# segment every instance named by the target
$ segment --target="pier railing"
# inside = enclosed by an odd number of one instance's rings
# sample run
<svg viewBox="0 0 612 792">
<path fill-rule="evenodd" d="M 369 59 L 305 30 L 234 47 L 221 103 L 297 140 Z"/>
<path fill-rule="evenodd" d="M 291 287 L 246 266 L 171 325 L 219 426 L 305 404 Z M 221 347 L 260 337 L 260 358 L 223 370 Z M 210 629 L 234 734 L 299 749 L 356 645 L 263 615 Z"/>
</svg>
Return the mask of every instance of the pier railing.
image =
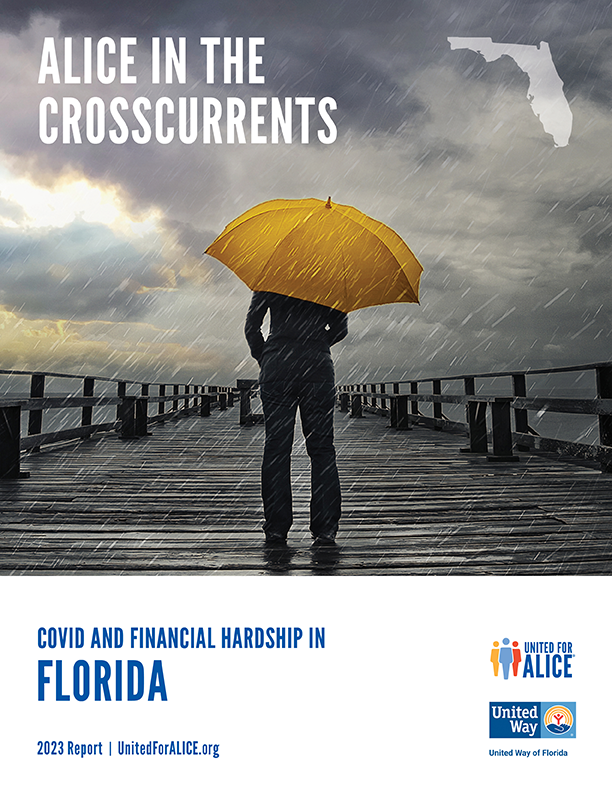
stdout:
<svg viewBox="0 0 612 792">
<path fill-rule="evenodd" d="M 29 387 L 29 396 L 0 393 L 0 478 L 18 478 L 24 475 L 20 470 L 20 458 L 23 451 L 37 452 L 44 446 L 91 437 L 95 433 L 115 432 L 123 439 L 136 439 L 150 434 L 149 427 L 157 422 L 198 414 L 208 417 L 212 408 L 224 409 L 233 406 L 235 390 L 230 387 L 188 383 L 158 383 L 48 372 L 37 372 L 0 369 L 0 374 L 10 379 L 10 390 L 15 391 L 23 383 L 23 392 Z M 70 410 L 69 417 L 62 421 L 62 426 L 49 431 L 42 431 L 47 418 L 56 410 Z M 53 395 L 46 390 L 51 386 L 56 390 L 59 382 L 77 383 L 80 393 Z M 106 420 L 94 422 L 95 412 L 104 412 Z M 95 395 L 96 389 L 101 387 L 105 390 L 104 394 Z M 27 424 L 23 419 L 27 412 Z"/>
<path fill-rule="evenodd" d="M 340 409 L 360 418 L 364 410 L 389 417 L 391 426 L 399 430 L 410 430 L 414 423 L 440 430 L 447 429 L 464 431 L 469 437 L 469 446 L 462 450 L 468 453 L 487 454 L 490 461 L 517 461 L 517 451 L 538 450 L 563 454 L 599 462 L 603 472 L 612 472 L 612 361 L 579 366 L 447 376 L 392 382 L 361 383 L 339 386 Z M 571 414 L 597 417 L 599 443 L 585 443 L 542 436 L 530 425 L 530 415 L 533 411 L 540 416 L 545 413 Z M 581 381 L 585 375 L 594 377 L 594 396 L 587 398 L 570 398 L 533 392 L 533 383 L 544 376 L 575 374 Z M 443 412 L 444 405 L 462 405 L 465 409 L 465 421 L 450 420 Z M 486 392 L 486 382 L 495 379 L 495 392 Z M 427 404 L 431 405 L 424 413 L 421 408 Z M 459 389 L 462 393 L 450 392 Z"/>
<path fill-rule="evenodd" d="M 479 374 L 455 375 L 390 382 L 345 384 L 338 387 L 340 409 L 357 418 L 367 411 L 388 417 L 391 426 L 399 430 L 409 430 L 416 424 L 439 430 L 458 430 L 467 434 L 470 443 L 462 452 L 485 455 L 492 461 L 517 461 L 517 452 L 532 450 L 559 453 L 598 462 L 604 472 L 612 473 L 612 361 L 571 367 L 488 372 Z M 11 388 L 0 396 L 0 478 L 20 478 L 20 458 L 24 451 L 34 453 L 44 446 L 91 437 L 95 434 L 114 432 L 123 440 L 145 437 L 156 422 L 197 414 L 208 417 L 212 408 L 223 410 L 234 405 L 235 396 L 240 395 L 240 422 L 247 425 L 261 422 L 262 416 L 252 412 L 250 399 L 257 387 L 256 380 L 238 380 L 236 388 L 190 383 L 154 383 L 114 378 L 0 369 L 0 375 L 10 379 Z M 531 425 L 530 412 L 540 416 L 548 413 L 594 417 L 598 425 L 598 443 L 585 443 L 540 435 Z M 593 396 L 576 398 L 541 392 L 541 378 L 550 375 L 573 375 L 580 379 L 592 377 Z M 454 420 L 444 414 L 444 405 L 463 408 L 465 420 Z M 58 387 L 67 380 L 77 384 L 78 393 L 57 393 Z M 47 421 L 60 410 L 68 410 L 70 418 Z"/>
</svg>

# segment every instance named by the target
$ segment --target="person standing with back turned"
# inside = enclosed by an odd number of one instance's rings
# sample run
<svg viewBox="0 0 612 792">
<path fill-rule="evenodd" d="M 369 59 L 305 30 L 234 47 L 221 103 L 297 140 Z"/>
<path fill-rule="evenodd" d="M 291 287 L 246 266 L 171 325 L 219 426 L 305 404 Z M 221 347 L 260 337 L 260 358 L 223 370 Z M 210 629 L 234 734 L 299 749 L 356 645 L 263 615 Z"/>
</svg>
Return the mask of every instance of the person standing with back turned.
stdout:
<svg viewBox="0 0 612 792">
<path fill-rule="evenodd" d="M 255 291 L 246 317 L 245 334 L 252 355 L 260 364 L 260 387 L 265 423 L 265 443 L 262 470 L 262 494 L 265 521 L 264 528 L 266 544 L 284 544 L 293 521 L 290 466 L 296 414 L 298 406 L 311 467 L 310 530 L 316 544 L 334 544 L 341 512 L 341 494 L 333 438 L 333 421 L 335 402 L 334 370 L 330 347 L 348 335 L 347 315 L 341 311 L 311 302 L 270 292 Z M 270 310 L 270 332 L 265 342 L 261 330 L 265 316 Z"/>
</svg>

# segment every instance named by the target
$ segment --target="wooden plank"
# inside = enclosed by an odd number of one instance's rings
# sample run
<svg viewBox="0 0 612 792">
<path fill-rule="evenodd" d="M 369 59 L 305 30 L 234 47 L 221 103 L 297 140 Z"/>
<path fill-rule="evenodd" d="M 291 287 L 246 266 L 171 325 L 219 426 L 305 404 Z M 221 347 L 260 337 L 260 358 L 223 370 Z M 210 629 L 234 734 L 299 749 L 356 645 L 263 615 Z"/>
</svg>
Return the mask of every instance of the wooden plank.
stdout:
<svg viewBox="0 0 612 792">
<path fill-rule="evenodd" d="M 549 455 L 522 453 L 518 464 L 490 465 L 483 456 L 459 453 L 465 438 L 416 426 L 409 434 L 388 428 L 384 419 L 369 414 L 359 420 L 337 413 L 336 442 L 343 493 L 343 515 L 337 551 L 322 553 L 312 549 L 308 531 L 309 463 L 302 438 L 297 441 L 292 464 L 296 520 L 287 551 L 275 554 L 264 548 L 259 478 L 263 444 L 263 426 L 239 427 L 236 411 L 219 412 L 205 418 L 194 416 L 156 426 L 152 437 L 123 442 L 115 437 L 86 441 L 70 448 L 47 451 L 25 458 L 22 467 L 31 473 L 31 479 L 0 483 L 0 574 L 434 574 L 438 575 L 609 574 L 612 570 L 612 494 L 609 477 L 586 463 L 572 464 Z"/>
</svg>

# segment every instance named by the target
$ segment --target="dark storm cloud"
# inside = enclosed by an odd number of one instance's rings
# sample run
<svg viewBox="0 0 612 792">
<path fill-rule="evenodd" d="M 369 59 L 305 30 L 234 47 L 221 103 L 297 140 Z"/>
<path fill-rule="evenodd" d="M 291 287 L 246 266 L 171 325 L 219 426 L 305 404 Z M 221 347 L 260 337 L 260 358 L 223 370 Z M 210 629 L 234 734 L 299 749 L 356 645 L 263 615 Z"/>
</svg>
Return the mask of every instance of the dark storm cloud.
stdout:
<svg viewBox="0 0 612 792">
<path fill-rule="evenodd" d="M 147 290 L 168 287 L 167 279 L 161 273 L 154 256 L 144 255 L 128 243 L 118 239 L 105 227 L 77 221 L 63 228 L 39 232 L 31 231 L 28 236 L 10 229 L 0 229 L 0 304 L 29 318 L 57 318 L 110 319 L 118 321 L 140 317 L 149 310 L 155 298 L 155 293 Z"/>
<path fill-rule="evenodd" d="M 549 43 L 555 68 L 563 82 L 563 91 L 568 101 L 578 98 L 592 101 L 607 108 L 612 104 L 612 74 L 610 67 L 612 60 L 612 35 L 609 30 L 598 31 L 584 37 L 576 36 L 572 32 L 559 34 L 550 31 L 542 30 L 539 35 L 527 37 L 522 36 L 515 42 L 506 34 L 502 34 L 496 39 L 494 32 L 487 28 L 487 37 L 501 41 L 538 46 L 542 39 Z M 523 85 L 526 91 L 529 83 L 528 76 L 514 65 L 510 68 L 511 59 L 507 55 L 488 63 L 479 54 L 466 50 L 456 50 L 444 58 L 445 62 L 461 73 L 465 79 L 504 86 L 514 86 Z"/>
<path fill-rule="evenodd" d="M 107 0 L 103 3 L 86 0 L 3 0 L 1 26 L 14 32 L 25 28 L 33 15 L 41 12 L 60 18 L 65 28 L 73 30 L 116 29 L 128 29 L 131 25 L 135 31 L 157 26 L 168 27 L 181 25 L 187 20 L 209 25 L 223 20 L 226 24 L 255 25 L 259 22 L 275 21 L 284 24 L 318 23 L 336 26 L 349 16 L 354 24 L 378 24 L 392 21 L 411 14 L 413 10 L 422 8 L 424 3 L 395 0 L 373 3 L 369 0 L 330 3 L 326 0 L 292 0 L 251 0 L 247 3 L 242 0 L 175 0 L 171 3 L 152 0 Z"/>
<path fill-rule="evenodd" d="M 564 92 L 569 100 L 575 97 L 580 97 L 594 102 L 607 110 L 612 106 L 612 71 L 610 67 L 612 60 L 612 31 L 604 30 L 574 41 L 570 41 L 558 54 L 553 53 L 557 70 L 564 82 Z"/>
<path fill-rule="evenodd" d="M 363 130 L 395 131 L 401 123 L 412 120 L 426 109 L 416 97 L 408 95 L 400 82 L 417 66 L 442 59 L 471 79 L 513 83 L 527 79 L 517 70 L 508 70 L 504 64 L 486 64 L 481 57 L 469 52 L 449 52 L 446 36 L 490 36 L 495 40 L 537 45 L 544 37 L 551 44 L 557 67 L 571 96 L 580 91 L 603 103 L 610 99 L 610 73 L 604 66 L 610 58 L 610 40 L 587 40 L 603 22 L 606 3 L 572 3 L 556 4 L 536 2 L 479 2 L 430 4 L 400 0 L 385 2 L 275 2 L 271 0 L 252 0 L 247 4 L 239 2 L 197 2 L 153 3 L 145 1 L 94 3 L 81 0 L 54 0 L 45 3 L 9 1 L 0 24 L 13 31 L 25 27 L 33 14 L 42 12 L 58 19 L 65 34 L 187 35 L 194 50 L 200 35 L 243 36 L 266 36 L 265 58 L 267 83 L 269 90 L 292 93 L 297 85 L 302 95 L 335 96 L 343 116 Z M 385 68 L 371 56 L 379 50 L 387 55 Z"/>
<path fill-rule="evenodd" d="M 25 25 L 32 14 L 43 12 L 80 21 L 84 27 L 108 26 L 113 23 L 125 26 L 129 20 L 146 24 L 151 17 L 159 21 L 170 19 L 183 19 L 185 15 L 205 21 L 226 20 L 276 20 L 282 24 L 325 24 L 335 27 L 350 19 L 353 25 L 374 26 L 427 16 L 433 20 L 431 24 L 444 20 L 458 28 L 497 25 L 515 19 L 534 27 L 554 21 L 562 27 L 572 24 L 587 32 L 605 20 L 609 7 L 607 0 L 585 4 L 583 0 L 557 3 L 546 0 L 500 0 L 456 2 L 450 0 L 433 4 L 424 0 L 340 0 L 332 4 L 327 0 L 251 0 L 247 3 L 242 0 L 175 0 L 171 3 L 154 0 L 107 0 L 103 3 L 87 0 L 4 0 L 2 4 L 3 25 Z"/>
<path fill-rule="evenodd" d="M 189 268 L 187 272 L 182 272 L 179 260 L 177 268 L 177 284 L 181 284 L 185 280 L 195 281 L 206 284 L 234 283 L 237 277 L 218 260 L 203 253 L 216 237 L 218 232 L 208 230 L 202 231 L 196 228 L 192 224 L 169 219 L 163 219 L 161 224 L 163 228 L 172 234 L 177 244 L 182 250 L 184 256 L 188 256 L 197 261 L 195 271 Z"/>
<path fill-rule="evenodd" d="M 459 292 L 463 292 L 471 285 L 472 281 L 468 274 L 457 269 L 455 263 L 447 257 L 432 260 L 431 257 L 422 256 L 421 261 L 424 267 L 424 278 L 428 290 L 441 292 L 446 294 Z"/>
<path fill-rule="evenodd" d="M 419 150 L 414 153 L 413 159 L 417 167 L 429 167 L 434 168 L 454 163 L 460 160 L 467 161 L 475 156 L 468 146 L 460 144 L 448 139 L 440 138 L 435 141 L 426 143 L 422 142 Z"/>
<path fill-rule="evenodd" d="M 205 250 L 211 243 L 217 235 L 214 231 L 208 230 L 199 230 L 189 223 L 166 219 L 163 222 L 164 227 L 174 233 L 178 242 L 183 249 L 186 255 L 191 255 L 197 258 L 201 258 Z"/>
<path fill-rule="evenodd" d="M 273 58 L 268 69 L 270 77 L 267 81 L 268 90 L 281 95 L 295 94 L 319 97 L 332 96 L 338 103 L 336 122 L 339 127 L 354 126 L 365 131 L 387 132 L 394 133 L 404 124 L 416 123 L 426 115 L 428 105 L 408 92 L 390 66 L 383 68 L 368 54 L 357 50 L 352 43 L 340 40 L 335 41 L 326 36 L 316 45 L 311 37 L 303 38 L 298 44 L 284 39 L 272 43 Z M 274 61 L 284 62 L 284 68 L 274 69 Z"/>
<path fill-rule="evenodd" d="M 123 286 L 117 279 L 104 274 L 93 273 L 89 278 L 83 271 L 73 271 L 59 281 L 47 271 L 18 274 L 13 278 L 6 277 L 0 295 L 3 305 L 27 318 L 55 319 L 59 316 L 74 319 L 104 319 L 116 321 L 133 320 L 142 317 L 151 307 L 155 297 L 151 294 L 139 294 L 129 288 L 130 282 Z"/>
<path fill-rule="evenodd" d="M 152 0 L 111 0 L 101 3 L 90 0 L 3 0 L 0 27 L 16 33 L 28 25 L 33 15 L 43 13 L 59 19 L 64 33 L 110 33 L 118 30 L 124 35 L 134 35 L 155 29 L 186 34 L 195 29 L 198 35 L 210 34 L 204 28 L 216 26 L 215 35 L 249 36 L 299 27 L 310 31 L 315 42 L 318 37 L 317 32 L 356 30 L 382 36 L 392 48 L 412 29 L 416 34 L 413 43 L 424 51 L 434 43 L 446 49 L 445 36 L 491 36 L 495 39 L 533 45 L 552 34 L 560 46 L 571 37 L 586 36 L 607 25 L 609 14 L 609 0 L 576 0 L 560 3 L 543 0 L 470 0 L 463 2 L 448 0 L 434 4 L 421 0 L 351 0 L 332 3 L 327 0 L 210 0 L 175 0 L 171 3 Z"/>
<path fill-rule="evenodd" d="M 112 2 L 101 4 L 72 0 L 55 0 L 49 3 L 19 3 L 10 0 L 4 24 L 25 25 L 32 14 L 42 11 L 60 20 L 64 33 L 88 35 L 181 35 L 187 36 L 191 84 L 203 77 L 204 59 L 191 54 L 199 52 L 199 35 L 236 36 L 265 36 L 264 67 L 267 94 L 331 96 L 339 102 L 335 117 L 341 136 L 354 129 L 360 133 L 392 133 L 428 119 L 428 103 L 410 87 L 411 78 L 428 63 L 445 63 L 469 80 L 527 87 L 528 77 L 517 68 L 508 68 L 508 57 L 489 64 L 480 56 L 468 51 L 450 51 L 446 36 L 487 35 L 496 40 L 536 45 L 544 38 L 549 41 L 569 98 L 579 95 L 607 104 L 612 94 L 610 39 L 591 41 L 594 27 L 602 24 L 603 0 L 583 6 L 579 3 L 554 4 L 535 2 L 479 2 L 430 4 L 400 0 L 373 3 L 354 0 L 345 3 L 252 1 L 247 4 L 236 2 L 191 2 L 184 0 L 169 5 L 143 2 Z M 96 154 L 108 164 L 122 156 L 104 146 L 82 155 L 89 165 Z M 143 194 L 147 192 L 145 168 L 140 167 Z M 69 157 L 76 159 L 79 153 L 71 151 Z"/>
<path fill-rule="evenodd" d="M 540 203 L 536 210 L 538 219 L 550 218 L 560 226 L 573 228 L 578 239 L 578 251 L 588 251 L 595 260 L 602 260 L 609 266 L 612 256 L 612 196 L 609 192 L 597 191 L 590 191 L 585 194 L 572 199 L 567 197 L 557 201 L 552 198 Z M 612 185 L 612 180 L 608 183 Z"/>
<path fill-rule="evenodd" d="M 569 101 L 578 96 L 610 107 L 612 97 L 612 37 L 610 29 L 610 6 L 607 0 L 586 3 L 576 0 L 564 3 L 544 2 L 504 2 L 493 5 L 477 2 L 458 4 L 457 11 L 450 16 L 443 35 L 448 36 L 490 37 L 494 41 L 538 46 L 541 41 L 548 41 L 556 69 L 564 84 L 564 93 Z M 508 57 L 487 64 L 481 56 L 462 50 L 445 53 L 444 61 L 462 73 L 466 79 L 509 85 L 519 83 L 528 84 L 527 76 L 516 69 L 506 69 Z"/>
<path fill-rule="evenodd" d="M 255 202 L 279 195 L 315 194 L 321 184 L 331 182 L 346 199 L 396 228 L 425 249 L 422 306 L 387 306 L 351 315 L 351 338 L 339 353 L 339 376 L 352 369 L 400 378 L 409 367 L 431 377 L 450 366 L 454 371 L 584 362 L 609 357 L 610 311 L 602 306 L 609 294 L 610 208 L 605 169 L 608 136 L 604 119 L 612 106 L 610 40 L 605 27 L 607 2 L 418 2 L 373 0 L 281 2 L 254 0 L 250 2 L 76 2 L 26 3 L 10 2 L 0 24 L 25 31 L 31 13 L 42 11 L 60 20 L 62 36 L 137 35 L 146 61 L 147 37 L 187 35 L 190 73 L 187 86 L 161 86 L 161 92 L 248 96 L 254 86 L 194 85 L 203 75 L 202 60 L 190 54 L 199 50 L 198 36 L 265 36 L 263 94 L 283 96 L 330 95 L 338 100 L 339 141 L 333 146 L 141 146 L 43 146 L 37 141 L 35 75 L 22 79 L 26 94 L 4 102 L 2 147 L 17 157 L 30 176 L 75 172 L 123 189 L 123 205 L 134 211 L 154 204 L 166 214 L 162 226 L 188 257 L 198 257 L 223 224 Z M 93 239 L 89 249 L 70 247 L 74 227 L 23 241 L 3 278 L 0 299 L 30 316 L 126 318 L 149 312 L 188 333 L 200 320 L 206 323 L 206 344 L 216 343 L 230 369 L 244 352 L 241 329 L 248 291 L 218 263 L 211 260 L 212 278 L 188 312 L 169 294 L 149 305 L 160 282 L 155 259 L 112 237 Z M 446 36 L 486 36 L 499 41 L 536 45 L 547 40 L 575 116 L 573 139 L 565 150 L 555 150 L 525 100 L 528 78 L 507 58 L 491 64 L 472 52 L 450 50 Z M 36 70 L 41 47 L 24 33 L 29 59 Z M 497 87 L 513 89 L 499 93 L 500 118 L 485 104 Z M 2 204 L 0 214 L 17 222 L 16 207 Z M 154 93 L 143 78 L 137 92 Z M 235 283 L 237 294 L 229 298 L 226 285 Z M 184 288 L 177 297 L 187 302 L 190 296 Z"/>
<path fill-rule="evenodd" d="M 27 27 L 34 15 L 42 13 L 59 18 L 66 33 L 100 29 L 110 32 L 119 28 L 131 28 L 141 30 L 152 24 L 158 25 L 161 20 L 173 17 L 184 5 L 189 7 L 190 3 L 176 0 L 171 4 L 152 0 L 130 0 L 126 3 L 119 0 L 107 0 L 101 4 L 90 0 L 23 0 L 3 0 L 1 10 L 0 27 L 11 32 L 19 32 Z"/>
</svg>

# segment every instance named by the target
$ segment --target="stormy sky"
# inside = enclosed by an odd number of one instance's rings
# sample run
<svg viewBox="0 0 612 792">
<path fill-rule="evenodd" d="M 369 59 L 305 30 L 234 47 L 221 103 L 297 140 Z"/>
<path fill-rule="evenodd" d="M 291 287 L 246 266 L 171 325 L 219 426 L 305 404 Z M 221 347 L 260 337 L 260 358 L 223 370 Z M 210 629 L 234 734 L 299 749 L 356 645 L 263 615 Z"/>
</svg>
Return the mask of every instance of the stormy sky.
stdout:
<svg viewBox="0 0 612 792">
<path fill-rule="evenodd" d="M 317 197 L 355 206 L 398 231 L 422 262 L 421 304 L 369 308 L 350 314 L 350 337 L 335 352 L 338 380 L 392 380 L 420 376 L 588 363 L 610 359 L 610 311 L 612 44 L 609 1 L 556 2 L 349 0 L 345 2 L 252 0 L 245 2 L 111 2 L 3 0 L 0 21 L 0 288 L 1 368 L 38 369 L 170 381 L 233 383 L 237 377 L 258 375 L 241 332 L 251 292 L 239 279 L 202 252 L 227 223 L 254 204 L 273 198 Z M 42 97 L 71 97 L 83 104 L 98 96 L 107 106 L 118 95 L 131 104 L 136 97 L 214 97 L 224 104 L 227 97 L 334 97 L 337 139 L 328 145 L 318 141 L 316 113 L 311 119 L 309 143 L 302 143 L 300 124 L 294 124 L 293 143 L 233 143 L 134 142 L 89 141 L 82 126 L 82 142 L 41 142 L 37 113 Z M 491 37 L 493 41 L 532 45 L 547 41 L 574 119 L 569 145 L 557 148 L 527 100 L 528 78 L 508 56 L 489 63 L 471 51 L 449 49 L 448 36 Z M 62 67 L 65 37 L 72 38 L 75 74 L 82 68 L 83 39 L 132 37 L 136 83 L 86 84 L 38 84 L 43 40 L 53 36 Z M 224 84 L 220 57 L 211 84 L 199 37 L 263 38 L 260 85 L 245 82 Z M 186 83 L 151 84 L 151 37 L 187 37 Z"/>
</svg>

